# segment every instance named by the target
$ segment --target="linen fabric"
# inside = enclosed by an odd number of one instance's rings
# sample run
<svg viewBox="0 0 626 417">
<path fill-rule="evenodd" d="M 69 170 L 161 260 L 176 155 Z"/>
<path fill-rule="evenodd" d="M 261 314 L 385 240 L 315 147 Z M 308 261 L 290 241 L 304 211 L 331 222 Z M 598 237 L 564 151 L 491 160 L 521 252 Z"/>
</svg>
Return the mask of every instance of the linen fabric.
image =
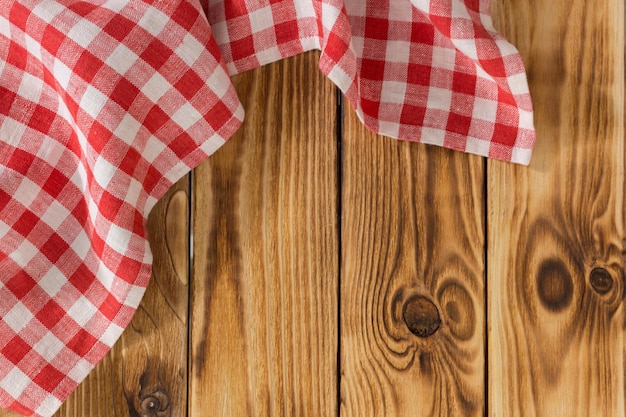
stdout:
<svg viewBox="0 0 626 417">
<path fill-rule="evenodd" d="M 341 89 L 361 120 L 373 131 L 395 138 L 431 144 L 521 164 L 529 163 L 534 140 L 532 108 L 522 60 L 514 47 L 493 30 L 487 0 L 121 0 L 0 0 L 0 406 L 25 415 L 51 416 L 118 339 L 139 304 L 151 272 L 151 254 L 144 227 L 149 211 L 168 188 L 222 145 L 240 127 L 244 114 L 229 76 L 309 50 L 320 49 L 319 68 Z"/>
</svg>

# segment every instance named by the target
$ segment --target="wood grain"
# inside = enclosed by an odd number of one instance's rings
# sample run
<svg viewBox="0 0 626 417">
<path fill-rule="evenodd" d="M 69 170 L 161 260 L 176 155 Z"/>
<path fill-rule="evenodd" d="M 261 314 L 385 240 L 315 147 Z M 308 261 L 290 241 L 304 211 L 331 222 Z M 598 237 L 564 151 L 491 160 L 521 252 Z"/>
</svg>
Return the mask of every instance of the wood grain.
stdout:
<svg viewBox="0 0 626 417">
<path fill-rule="evenodd" d="M 175 417 L 184 415 L 187 407 L 187 324 L 189 247 L 187 238 L 189 234 L 189 179 L 185 177 L 172 187 L 151 212 L 147 226 L 154 259 L 152 277 L 143 299 L 132 321 L 108 355 L 104 358 L 56 413 L 54 417 Z"/>
<path fill-rule="evenodd" d="M 194 278 L 192 295 L 192 352 L 190 398 L 190 417 L 219 416 L 237 417 L 248 416 L 334 416 L 336 408 L 337 355 L 338 255 L 336 112 L 335 90 L 316 68 L 318 54 L 308 53 L 234 77 L 235 83 L 247 112 L 246 122 L 235 136 L 195 171 L 194 248 Z"/>
<path fill-rule="evenodd" d="M 341 417 L 395 416 L 482 416 L 484 412 L 484 316 L 484 167 L 480 158 L 426 145 L 402 142 L 374 135 L 366 131 L 351 109 L 346 109 L 342 161 L 341 366 Z"/>
<path fill-rule="evenodd" d="M 490 161 L 488 169 L 488 289 L 489 415 L 498 417 L 535 416 L 624 416 L 624 224 L 623 220 L 624 166 L 624 38 L 624 4 L 622 0 L 585 1 L 581 0 L 520 0 L 494 2 L 493 11 L 497 26 L 520 50 L 527 66 L 535 112 L 538 141 L 530 167 L 521 167 Z"/>
</svg>

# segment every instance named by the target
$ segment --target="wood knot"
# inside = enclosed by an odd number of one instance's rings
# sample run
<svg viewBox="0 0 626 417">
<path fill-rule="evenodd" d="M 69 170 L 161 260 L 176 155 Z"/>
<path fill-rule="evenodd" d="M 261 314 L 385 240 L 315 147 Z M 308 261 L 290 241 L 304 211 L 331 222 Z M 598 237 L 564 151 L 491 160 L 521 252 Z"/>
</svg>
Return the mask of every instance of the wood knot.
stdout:
<svg viewBox="0 0 626 417">
<path fill-rule="evenodd" d="M 460 281 L 456 280 L 449 280 L 441 285 L 440 289 L 437 296 L 438 303 L 441 307 L 446 323 L 447 328 L 453 336 L 461 340 L 468 340 L 475 336 L 477 321 L 473 299 Z"/>
<path fill-rule="evenodd" d="M 440 316 L 437 308 L 431 300 L 421 295 L 410 297 L 406 302 L 403 309 L 403 317 L 407 326 L 412 333 L 421 338 L 425 338 L 434 334 L 439 328 L 441 324 Z"/>
<path fill-rule="evenodd" d="M 566 265 L 559 259 L 548 259 L 541 264 L 537 278 L 537 286 L 539 298 L 543 305 L 549 310 L 556 312 L 560 312 L 570 305 L 573 298 L 574 287 L 571 275 Z"/>
<path fill-rule="evenodd" d="M 141 417 L 165 417 L 169 416 L 169 406 L 170 401 L 169 397 L 166 393 L 161 390 L 158 390 L 147 395 L 141 399 L 140 407 Z"/>
<path fill-rule="evenodd" d="M 607 294 L 611 289 L 613 285 L 613 279 L 609 272 L 606 269 L 598 267 L 593 269 L 590 274 L 590 282 L 592 287 L 598 294 L 603 295 Z"/>
</svg>

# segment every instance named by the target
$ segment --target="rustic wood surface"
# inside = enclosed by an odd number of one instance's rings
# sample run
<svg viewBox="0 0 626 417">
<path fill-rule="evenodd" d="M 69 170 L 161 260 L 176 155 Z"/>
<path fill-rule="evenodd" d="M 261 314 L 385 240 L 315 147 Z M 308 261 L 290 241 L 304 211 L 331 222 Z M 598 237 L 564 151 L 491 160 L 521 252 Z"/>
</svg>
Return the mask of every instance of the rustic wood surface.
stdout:
<svg viewBox="0 0 626 417">
<path fill-rule="evenodd" d="M 247 122 L 241 130 L 194 174 L 194 281 L 192 290 L 190 394 L 190 417 L 219 416 L 239 417 L 268 416 L 336 416 L 338 339 L 337 320 L 338 296 L 338 256 L 336 102 L 335 88 L 317 69 L 318 54 L 305 54 L 235 77 L 235 83 L 247 113 Z"/>
<path fill-rule="evenodd" d="M 155 261 L 153 278 L 135 318 L 118 343 L 54 417 L 249 417 L 488 416 L 493 417 L 626 417 L 624 226 L 624 0 L 493 0 L 491 9 L 496 27 L 519 48 L 527 66 L 539 138 L 530 167 L 522 167 L 422 145 L 398 142 L 366 132 L 348 105 L 338 101 L 335 88 L 316 69 L 318 53 L 308 53 L 234 77 L 247 112 L 245 125 L 216 155 L 176 185 L 151 213 L 149 226 Z M 0 409 L 0 417 L 18 416 Z"/>
<path fill-rule="evenodd" d="M 484 166 L 482 159 L 439 148 L 394 141 L 367 132 L 351 110 L 346 109 L 342 160 L 341 368 L 341 417 L 388 416 L 482 416 L 484 409 L 484 204 L 483 186 Z"/>
<path fill-rule="evenodd" d="M 624 416 L 624 229 L 623 225 L 624 161 L 624 0 L 587 1 L 583 0 L 533 1 L 500 1 L 494 4 L 494 18 L 500 29 L 521 51 L 525 59 L 534 103 L 538 141 L 530 167 L 526 168 L 490 161 L 488 168 L 488 333 L 489 415 L 510 417 L 533 416 Z"/>
</svg>

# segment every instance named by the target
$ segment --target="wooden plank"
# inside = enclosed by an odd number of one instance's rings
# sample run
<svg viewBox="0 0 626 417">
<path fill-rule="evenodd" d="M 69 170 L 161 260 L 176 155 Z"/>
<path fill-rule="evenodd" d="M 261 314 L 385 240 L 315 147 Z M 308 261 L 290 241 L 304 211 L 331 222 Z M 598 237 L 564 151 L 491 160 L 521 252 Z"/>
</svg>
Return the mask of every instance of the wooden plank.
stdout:
<svg viewBox="0 0 626 417">
<path fill-rule="evenodd" d="M 520 50 L 527 66 L 534 103 L 538 140 L 530 168 L 490 161 L 488 169 L 488 289 L 489 415 L 498 417 L 535 416 L 624 416 L 624 225 L 623 221 L 624 153 L 623 101 L 624 85 L 624 0 L 527 0 L 513 1 L 497 0 L 492 7 L 497 26 Z"/>
<path fill-rule="evenodd" d="M 185 176 L 159 202 L 152 211 L 147 225 L 154 259 L 152 278 L 141 303 L 131 322 L 111 351 L 99 364 L 56 413 L 56 417 L 125 417 L 135 417 L 153 415 L 183 416 L 187 407 L 187 335 L 188 287 L 189 179 Z"/>
<path fill-rule="evenodd" d="M 238 133 L 204 164 L 195 171 L 194 250 L 192 305 L 192 352 L 190 398 L 190 417 L 219 416 L 332 416 L 336 413 L 338 266 L 337 170 L 335 88 L 317 69 L 318 54 L 308 53 L 234 77 L 235 83 L 247 112 L 246 121 Z"/>
<path fill-rule="evenodd" d="M 341 353 L 341 417 L 361 417 L 482 416 L 484 412 L 484 216 L 484 170 L 481 158 L 431 146 L 402 142 L 374 135 L 366 131 L 350 107 L 345 112 L 342 175 Z"/>
</svg>

